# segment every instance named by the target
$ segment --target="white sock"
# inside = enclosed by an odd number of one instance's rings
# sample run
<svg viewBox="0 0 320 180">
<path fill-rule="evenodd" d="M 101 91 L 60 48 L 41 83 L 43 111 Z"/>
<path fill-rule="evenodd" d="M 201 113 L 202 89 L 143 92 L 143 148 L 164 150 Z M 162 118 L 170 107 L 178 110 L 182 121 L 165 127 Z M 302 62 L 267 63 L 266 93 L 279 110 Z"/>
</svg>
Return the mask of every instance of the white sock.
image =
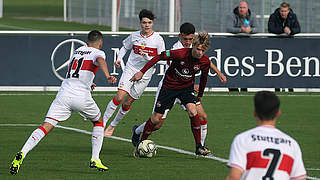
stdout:
<svg viewBox="0 0 320 180">
<path fill-rule="evenodd" d="M 92 158 L 96 160 L 99 160 L 99 155 L 102 147 L 104 136 L 104 127 L 99 126 L 95 126 L 93 127 L 92 136 Z"/>
<path fill-rule="evenodd" d="M 121 106 L 114 120 L 110 123 L 112 127 L 113 125 L 113 127 L 117 126 L 120 121 L 121 120 L 122 120 L 125 115 L 129 112 L 129 110 L 125 111 L 122 106 Z"/>
<path fill-rule="evenodd" d="M 22 151 L 24 152 L 24 156 L 26 156 L 28 152 L 32 150 L 40 141 L 45 135 L 45 133 L 39 128 L 35 130 L 34 130 L 27 141 L 26 142 L 21 150 Z"/>
<path fill-rule="evenodd" d="M 146 122 L 142 123 L 137 129 L 136 127 L 135 133 L 138 134 L 144 133 L 143 132 Z"/>
<path fill-rule="evenodd" d="M 203 124 L 205 125 L 201 125 L 201 145 L 204 146 L 205 145 L 205 141 L 207 134 L 207 124 Z"/>
<path fill-rule="evenodd" d="M 109 119 L 113 114 L 116 110 L 118 105 L 114 104 L 113 100 L 111 100 L 108 105 L 105 111 L 103 118 L 104 127 L 105 127 Z"/>
</svg>

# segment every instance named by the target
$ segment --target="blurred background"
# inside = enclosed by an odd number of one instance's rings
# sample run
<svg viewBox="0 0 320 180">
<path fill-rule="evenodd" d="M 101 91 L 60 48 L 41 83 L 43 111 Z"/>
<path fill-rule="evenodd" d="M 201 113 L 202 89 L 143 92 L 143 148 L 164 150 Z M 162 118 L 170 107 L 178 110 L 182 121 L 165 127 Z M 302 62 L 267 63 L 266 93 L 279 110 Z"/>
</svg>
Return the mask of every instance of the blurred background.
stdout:
<svg viewBox="0 0 320 180">
<path fill-rule="evenodd" d="M 106 28 L 103 30 L 111 30 L 112 20 L 112 7 L 114 2 L 116 3 L 115 8 L 119 30 L 128 30 L 139 29 L 138 16 L 139 11 L 144 8 L 152 10 L 157 17 L 154 28 L 157 31 L 165 32 L 169 30 L 170 12 L 170 4 L 174 3 L 174 31 L 177 32 L 180 24 L 187 21 L 193 23 L 198 30 L 205 30 L 209 32 L 226 32 L 226 19 L 227 15 L 232 13 L 233 9 L 238 6 L 239 0 L 3 0 L 3 17 L 16 21 L 23 19 L 26 21 L 31 20 L 51 20 L 73 22 L 84 24 L 94 24 Z M 317 33 L 320 26 L 320 0 L 310 0 L 306 1 L 300 0 L 287 0 L 296 14 L 300 23 L 302 33 Z M 280 0 L 247 0 L 249 5 L 249 9 L 255 13 L 260 25 L 259 32 L 267 32 L 267 24 L 269 16 L 284 1 Z M 48 25 L 48 28 L 55 28 Z M 2 29 L 5 25 L 0 26 Z M 25 22 L 21 22 L 23 25 Z"/>
</svg>

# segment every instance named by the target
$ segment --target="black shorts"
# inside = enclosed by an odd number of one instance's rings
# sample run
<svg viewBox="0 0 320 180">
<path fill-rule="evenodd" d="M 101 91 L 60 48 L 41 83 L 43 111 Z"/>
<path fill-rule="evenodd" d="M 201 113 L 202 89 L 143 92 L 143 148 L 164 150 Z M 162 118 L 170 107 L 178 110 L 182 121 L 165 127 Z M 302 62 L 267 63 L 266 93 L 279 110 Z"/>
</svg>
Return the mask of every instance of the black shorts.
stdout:
<svg viewBox="0 0 320 180">
<path fill-rule="evenodd" d="M 197 99 L 194 94 L 194 90 L 193 85 L 190 87 L 178 90 L 167 89 L 162 87 L 158 96 L 154 111 L 155 112 L 162 114 L 164 114 L 166 110 L 170 110 L 173 106 L 176 98 L 178 98 L 184 106 L 185 105 L 189 103 L 193 103 L 196 104 L 197 100 Z"/>
</svg>

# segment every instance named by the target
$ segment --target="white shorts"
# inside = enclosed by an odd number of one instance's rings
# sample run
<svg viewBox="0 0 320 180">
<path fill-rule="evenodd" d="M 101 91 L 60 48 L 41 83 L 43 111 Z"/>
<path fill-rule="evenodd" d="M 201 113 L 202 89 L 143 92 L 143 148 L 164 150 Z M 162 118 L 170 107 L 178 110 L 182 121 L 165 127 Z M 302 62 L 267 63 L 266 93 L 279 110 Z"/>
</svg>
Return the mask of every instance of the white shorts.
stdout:
<svg viewBox="0 0 320 180">
<path fill-rule="evenodd" d="M 124 71 L 119 81 L 118 88 L 120 90 L 122 90 L 128 93 L 131 97 L 135 99 L 139 99 L 143 93 L 145 89 L 149 83 L 151 79 L 152 78 L 146 79 L 142 79 L 138 81 L 132 82 L 130 80 L 133 76 L 136 73 L 133 71 Z"/>
<path fill-rule="evenodd" d="M 101 113 L 97 105 L 91 96 L 85 97 L 77 97 L 61 96 L 61 95 L 56 97 L 54 101 L 52 103 L 47 113 L 46 118 L 44 122 L 47 122 L 55 126 L 59 122 L 67 120 L 71 115 L 73 111 L 79 112 L 82 116 L 94 122 L 98 121 L 101 115 Z"/>
</svg>

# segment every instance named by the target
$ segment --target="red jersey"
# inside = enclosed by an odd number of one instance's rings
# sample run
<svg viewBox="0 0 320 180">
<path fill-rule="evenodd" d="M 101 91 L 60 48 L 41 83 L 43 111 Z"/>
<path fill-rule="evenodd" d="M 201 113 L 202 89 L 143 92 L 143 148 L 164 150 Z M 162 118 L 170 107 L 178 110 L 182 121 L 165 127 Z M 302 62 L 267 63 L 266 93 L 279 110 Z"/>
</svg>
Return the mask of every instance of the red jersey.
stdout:
<svg viewBox="0 0 320 180">
<path fill-rule="evenodd" d="M 145 72 L 155 64 L 159 61 L 162 60 L 172 61 L 170 65 L 165 74 L 165 78 L 164 78 L 162 87 L 169 89 L 182 89 L 188 87 L 193 86 L 195 81 L 195 76 L 200 70 L 201 72 L 199 90 L 198 97 L 202 97 L 207 81 L 208 74 L 210 65 L 210 61 L 208 57 L 204 54 L 202 58 L 198 59 L 192 57 L 192 48 L 185 48 L 181 49 L 173 50 L 168 50 L 163 52 L 159 55 L 156 56 L 147 63 L 141 70 L 141 72 Z"/>
</svg>

